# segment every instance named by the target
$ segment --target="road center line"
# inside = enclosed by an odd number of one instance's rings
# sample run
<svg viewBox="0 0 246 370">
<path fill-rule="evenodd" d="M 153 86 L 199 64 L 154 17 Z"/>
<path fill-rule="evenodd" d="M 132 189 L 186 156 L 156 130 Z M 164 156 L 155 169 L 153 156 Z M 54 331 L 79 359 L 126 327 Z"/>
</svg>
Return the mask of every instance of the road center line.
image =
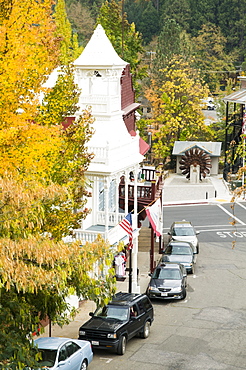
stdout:
<svg viewBox="0 0 246 370">
<path fill-rule="evenodd" d="M 226 213 L 233 219 L 237 222 L 243 225 L 245 225 L 245 223 L 239 219 L 237 217 L 227 210 L 220 204 L 217 205 L 217 206 Z"/>
</svg>

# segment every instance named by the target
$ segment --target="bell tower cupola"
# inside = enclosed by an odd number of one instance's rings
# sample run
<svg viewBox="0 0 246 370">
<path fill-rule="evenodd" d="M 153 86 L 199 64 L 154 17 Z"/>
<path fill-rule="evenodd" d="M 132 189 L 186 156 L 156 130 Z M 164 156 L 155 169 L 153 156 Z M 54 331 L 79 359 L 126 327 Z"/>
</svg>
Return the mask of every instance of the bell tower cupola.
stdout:
<svg viewBox="0 0 246 370">
<path fill-rule="evenodd" d="M 114 49 L 105 32 L 101 25 L 98 25 L 88 43 L 79 58 L 74 62 L 75 70 L 75 81 L 81 90 L 80 100 L 79 104 L 82 109 L 91 106 L 93 117 L 101 119 L 109 119 L 118 115 L 121 114 L 121 89 L 120 80 L 123 70 L 127 64 L 127 63 L 120 58 Z"/>
</svg>

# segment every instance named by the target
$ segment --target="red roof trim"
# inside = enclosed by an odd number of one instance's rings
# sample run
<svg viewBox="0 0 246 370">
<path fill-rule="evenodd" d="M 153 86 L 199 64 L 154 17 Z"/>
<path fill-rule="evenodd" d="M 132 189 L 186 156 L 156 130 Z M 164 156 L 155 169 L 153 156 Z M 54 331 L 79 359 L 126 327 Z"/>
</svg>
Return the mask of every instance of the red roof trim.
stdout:
<svg viewBox="0 0 246 370">
<path fill-rule="evenodd" d="M 75 119 L 75 117 L 67 117 L 62 123 L 63 128 L 65 129 L 70 126 Z"/>
<path fill-rule="evenodd" d="M 150 149 L 150 145 L 148 144 L 140 137 L 139 140 L 139 145 L 140 153 L 143 155 L 145 155 L 148 151 Z"/>
<path fill-rule="evenodd" d="M 150 145 L 144 141 L 140 136 L 139 139 L 139 150 L 140 154 L 145 155 L 148 151 L 150 149 Z M 131 130 L 130 133 L 131 136 L 136 136 L 136 132 L 133 130 Z"/>
</svg>

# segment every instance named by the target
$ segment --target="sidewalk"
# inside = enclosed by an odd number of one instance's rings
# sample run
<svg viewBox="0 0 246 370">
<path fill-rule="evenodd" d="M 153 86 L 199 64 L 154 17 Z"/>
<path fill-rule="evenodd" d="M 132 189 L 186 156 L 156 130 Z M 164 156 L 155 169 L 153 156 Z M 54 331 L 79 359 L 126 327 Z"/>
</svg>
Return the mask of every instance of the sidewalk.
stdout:
<svg viewBox="0 0 246 370">
<path fill-rule="evenodd" d="M 189 180 L 184 176 L 180 174 L 170 174 L 170 176 L 165 180 L 164 184 L 163 205 L 180 204 L 199 203 L 222 202 L 230 202 L 232 195 L 229 190 L 223 178 L 222 174 L 216 175 L 212 175 L 204 179 L 197 184 L 191 184 Z"/>
<path fill-rule="evenodd" d="M 198 184 L 191 184 L 184 176 L 176 174 L 172 174 L 164 181 L 164 189 L 163 206 L 171 205 L 186 204 L 201 203 L 224 202 L 230 202 L 232 196 L 223 179 L 222 175 L 212 176 L 208 177 Z M 78 331 L 80 326 L 89 319 L 89 312 L 94 311 L 95 309 L 95 303 L 90 301 L 82 301 L 79 308 L 79 311 L 74 320 L 68 325 L 66 325 L 61 328 L 57 325 L 52 326 L 51 336 L 78 338 Z M 139 278 L 140 292 L 144 294 L 150 277 L 148 276 L 150 259 L 149 252 L 143 251 L 139 251 L 138 254 Z M 124 282 L 117 282 L 117 291 L 128 292 L 128 275 Z M 49 336 L 49 329 L 47 325 L 45 332 L 42 336 Z"/>
<path fill-rule="evenodd" d="M 80 326 L 90 318 L 89 312 L 94 312 L 96 306 L 94 302 L 85 300 L 81 302 L 79 308 L 78 313 L 73 321 L 71 321 L 68 325 L 64 325 L 62 328 L 57 325 L 53 325 L 51 331 L 52 336 L 62 337 L 66 337 L 76 339 L 78 338 L 78 331 Z M 147 287 L 149 280 L 149 252 L 138 252 L 138 266 L 140 266 L 139 279 L 140 293 L 144 293 Z M 128 273 L 125 282 L 117 281 L 117 292 L 121 291 L 124 292 L 128 292 L 128 283 L 129 285 Z M 49 326 L 45 326 L 45 332 L 40 336 L 45 337 L 49 337 Z"/>
</svg>

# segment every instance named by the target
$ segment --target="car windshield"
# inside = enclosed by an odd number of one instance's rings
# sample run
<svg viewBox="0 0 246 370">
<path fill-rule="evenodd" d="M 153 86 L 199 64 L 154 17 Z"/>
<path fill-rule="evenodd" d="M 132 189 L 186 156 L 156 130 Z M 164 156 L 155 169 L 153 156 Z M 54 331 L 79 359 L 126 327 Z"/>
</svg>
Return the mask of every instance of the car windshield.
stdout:
<svg viewBox="0 0 246 370">
<path fill-rule="evenodd" d="M 57 350 L 47 349 L 39 349 L 40 354 L 41 352 L 41 357 L 38 361 L 39 365 L 42 367 L 52 367 L 54 366 L 57 354 Z"/>
<path fill-rule="evenodd" d="M 129 308 L 127 307 L 109 305 L 98 309 L 97 310 L 94 315 L 95 316 L 97 317 L 117 319 L 122 321 L 127 320 L 129 311 Z"/>
<path fill-rule="evenodd" d="M 191 227 L 174 227 L 172 233 L 173 236 L 195 236 L 195 232 L 193 228 Z"/>
<path fill-rule="evenodd" d="M 178 246 L 174 246 L 170 245 L 169 247 L 168 245 L 165 251 L 165 254 L 180 255 L 191 255 L 192 253 L 192 251 L 190 247 L 189 246 L 185 247 L 185 246 L 180 247 Z"/>
<path fill-rule="evenodd" d="M 175 280 L 179 280 L 181 277 L 180 271 L 177 269 L 169 269 L 171 268 L 165 269 L 157 268 L 153 273 L 152 278 L 155 279 L 160 279 Z"/>
</svg>

